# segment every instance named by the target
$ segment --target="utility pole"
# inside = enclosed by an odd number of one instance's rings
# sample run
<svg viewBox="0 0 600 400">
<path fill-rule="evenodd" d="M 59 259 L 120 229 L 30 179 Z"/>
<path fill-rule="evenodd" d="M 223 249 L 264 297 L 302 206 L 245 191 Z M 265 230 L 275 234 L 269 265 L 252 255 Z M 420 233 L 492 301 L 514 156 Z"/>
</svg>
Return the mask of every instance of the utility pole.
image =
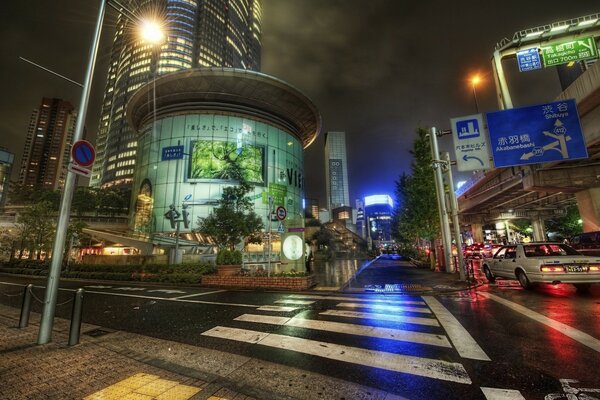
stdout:
<svg viewBox="0 0 600 400">
<path fill-rule="evenodd" d="M 429 135 L 430 139 L 432 155 L 432 167 L 434 171 L 434 175 L 440 222 L 441 232 L 443 247 L 443 254 L 446 268 L 446 272 L 451 273 L 453 270 L 451 252 L 451 236 L 447 209 L 445 199 L 442 171 L 441 167 L 444 162 L 439 159 L 439 152 L 437 138 L 437 129 L 432 127 Z"/>
<path fill-rule="evenodd" d="M 454 186 L 452 173 L 450 156 L 448 152 L 443 152 L 442 160 L 446 162 L 447 168 L 447 173 L 449 192 L 449 204 L 452 218 L 452 222 L 457 250 L 458 260 L 458 265 L 455 265 L 459 272 L 460 281 L 465 281 L 464 258 L 462 250 L 462 239 L 460 229 L 458 214 L 458 203 L 454 191 Z"/>
</svg>

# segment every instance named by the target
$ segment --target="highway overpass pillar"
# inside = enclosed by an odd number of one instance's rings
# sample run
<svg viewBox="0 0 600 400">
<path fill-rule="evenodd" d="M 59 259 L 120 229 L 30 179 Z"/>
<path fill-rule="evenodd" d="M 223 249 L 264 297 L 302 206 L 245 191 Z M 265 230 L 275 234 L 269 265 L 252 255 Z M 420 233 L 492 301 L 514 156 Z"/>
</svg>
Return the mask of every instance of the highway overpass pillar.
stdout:
<svg viewBox="0 0 600 400">
<path fill-rule="evenodd" d="M 477 223 L 473 223 L 472 225 L 471 223 L 471 230 L 473 241 L 477 243 L 483 243 L 484 241 L 483 228 L 482 224 Z"/>
<path fill-rule="evenodd" d="M 536 241 L 544 241 L 546 240 L 544 219 L 537 217 L 530 222 L 532 222 L 533 234 L 533 240 Z"/>
<path fill-rule="evenodd" d="M 586 232 L 596 231 L 600 230 L 600 188 L 591 188 L 576 193 L 576 198 L 578 207 L 583 223 L 583 231 Z"/>
</svg>

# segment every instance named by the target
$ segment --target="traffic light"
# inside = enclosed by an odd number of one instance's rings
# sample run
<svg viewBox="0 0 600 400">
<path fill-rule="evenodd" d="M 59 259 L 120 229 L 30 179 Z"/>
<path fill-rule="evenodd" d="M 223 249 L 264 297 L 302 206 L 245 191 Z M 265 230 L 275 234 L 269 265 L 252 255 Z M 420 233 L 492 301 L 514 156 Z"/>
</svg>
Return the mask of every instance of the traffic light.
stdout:
<svg viewBox="0 0 600 400">
<path fill-rule="evenodd" d="M 172 229 L 175 229 L 177 220 L 180 216 L 179 212 L 176 210 L 174 205 L 170 205 L 168 211 L 164 214 L 165 218 L 169 219 Z"/>
<path fill-rule="evenodd" d="M 187 210 L 188 206 L 187 204 L 183 204 L 182 209 L 182 214 L 184 226 L 187 229 L 189 229 L 190 224 L 189 215 L 189 211 Z"/>
</svg>

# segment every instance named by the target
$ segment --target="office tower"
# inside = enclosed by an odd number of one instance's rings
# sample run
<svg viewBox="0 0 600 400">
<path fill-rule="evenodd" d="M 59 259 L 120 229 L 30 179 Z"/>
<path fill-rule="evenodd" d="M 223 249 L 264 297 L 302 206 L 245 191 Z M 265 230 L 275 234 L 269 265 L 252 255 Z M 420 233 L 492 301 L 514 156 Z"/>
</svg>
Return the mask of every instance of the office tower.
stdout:
<svg viewBox="0 0 600 400">
<path fill-rule="evenodd" d="M 13 164 L 14 160 L 14 154 L 8 151 L 4 148 L 0 147 L 0 208 L 2 208 L 6 201 L 7 191 Z"/>
<path fill-rule="evenodd" d="M 330 212 L 336 208 L 350 205 L 349 196 L 347 166 L 347 157 L 345 136 L 345 132 L 327 132 L 325 135 L 325 157 L 326 183 L 328 207 Z"/>
<path fill-rule="evenodd" d="M 364 207 L 367 223 L 368 235 L 376 244 L 380 244 L 391 241 L 391 225 L 393 214 L 394 206 L 392 198 L 386 194 L 381 195 L 376 195 L 366 196 L 364 200 Z"/>
<path fill-rule="evenodd" d="M 21 184 L 38 189 L 58 189 L 64 185 L 69 159 L 69 152 L 75 128 L 77 113 L 72 104 L 61 99 L 53 98 L 43 98 L 40 107 L 32 112 L 23 153 L 19 180 Z"/>
<path fill-rule="evenodd" d="M 318 199 L 311 198 L 307 198 L 306 200 L 305 198 L 305 215 L 307 218 L 311 218 L 318 219 L 319 217 L 319 203 Z"/>
<path fill-rule="evenodd" d="M 137 135 L 129 126 L 125 114 L 128 101 L 139 87 L 152 81 L 155 77 L 180 70 L 198 67 L 229 67 L 259 71 L 260 67 L 261 0 L 139 0 L 135 2 L 130 1 L 128 6 L 135 15 L 143 17 L 150 12 L 157 15 L 157 19 L 163 21 L 166 38 L 163 44 L 153 46 L 143 42 L 133 23 L 122 15 L 118 16 L 96 144 L 96 161 L 93 168 L 90 185 L 98 187 L 121 186 L 127 187 L 132 183 L 136 157 Z"/>
</svg>

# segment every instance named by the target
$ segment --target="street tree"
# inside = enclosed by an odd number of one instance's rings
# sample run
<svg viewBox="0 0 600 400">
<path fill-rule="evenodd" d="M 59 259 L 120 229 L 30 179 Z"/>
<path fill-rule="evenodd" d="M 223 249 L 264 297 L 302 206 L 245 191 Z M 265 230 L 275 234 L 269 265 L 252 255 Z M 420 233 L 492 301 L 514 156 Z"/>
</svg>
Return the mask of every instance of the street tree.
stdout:
<svg viewBox="0 0 600 400">
<path fill-rule="evenodd" d="M 49 201 L 42 201 L 42 202 L 30 205 L 24 208 L 17 218 L 16 225 L 20 239 L 21 237 L 19 259 L 26 247 L 29 251 L 29 259 L 40 259 L 42 252 L 49 253 L 53 243 L 56 221 L 56 215 L 52 205 Z"/>
<path fill-rule="evenodd" d="M 569 238 L 584 231 L 582 229 L 581 216 L 576 205 L 566 207 L 566 214 L 555 216 L 545 221 L 546 229 L 549 232 L 553 232 L 562 238 Z"/>
<path fill-rule="evenodd" d="M 250 243 L 260 243 L 261 240 L 258 234 L 264 227 L 262 220 L 254 211 L 252 202 L 247 197 L 253 186 L 241 179 L 240 184 L 236 186 L 225 187 L 218 204 L 206 218 L 199 217 L 197 231 L 213 238 L 220 249 L 227 249 L 233 251 L 236 245 L 243 241 Z"/>
<path fill-rule="evenodd" d="M 427 131 L 422 128 L 416 130 L 417 136 L 413 144 L 413 148 L 410 152 L 414 159 L 411 165 L 411 173 L 401 175 L 396 183 L 396 196 L 397 200 L 393 220 L 394 224 L 393 233 L 404 251 L 418 247 L 420 240 L 424 239 L 431 243 L 439 235 L 440 229 L 436 198 L 431 152 Z"/>
</svg>

